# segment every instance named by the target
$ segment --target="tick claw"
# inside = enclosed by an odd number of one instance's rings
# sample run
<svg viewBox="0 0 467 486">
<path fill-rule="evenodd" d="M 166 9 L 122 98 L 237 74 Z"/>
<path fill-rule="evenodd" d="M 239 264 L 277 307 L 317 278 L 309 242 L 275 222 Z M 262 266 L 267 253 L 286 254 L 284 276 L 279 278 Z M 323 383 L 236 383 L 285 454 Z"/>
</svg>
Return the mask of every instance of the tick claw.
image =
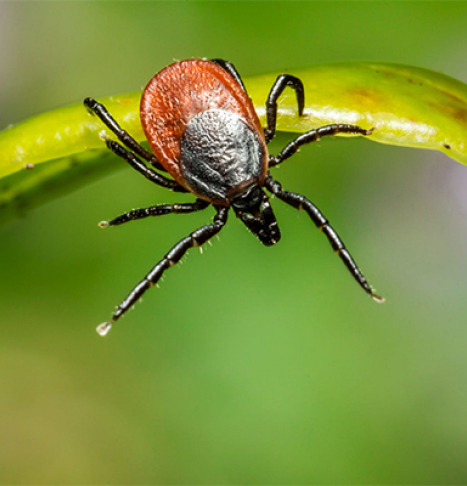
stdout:
<svg viewBox="0 0 467 486">
<path fill-rule="evenodd" d="M 114 321 L 108 321 L 110 322 L 105 322 L 99 325 L 96 329 L 97 333 L 101 336 L 105 336 L 110 330 L 112 326 L 113 322 Z"/>
<path fill-rule="evenodd" d="M 385 302 L 385 298 L 382 297 L 374 294 L 371 295 L 371 296 L 375 302 L 379 303 L 383 303 Z"/>
</svg>

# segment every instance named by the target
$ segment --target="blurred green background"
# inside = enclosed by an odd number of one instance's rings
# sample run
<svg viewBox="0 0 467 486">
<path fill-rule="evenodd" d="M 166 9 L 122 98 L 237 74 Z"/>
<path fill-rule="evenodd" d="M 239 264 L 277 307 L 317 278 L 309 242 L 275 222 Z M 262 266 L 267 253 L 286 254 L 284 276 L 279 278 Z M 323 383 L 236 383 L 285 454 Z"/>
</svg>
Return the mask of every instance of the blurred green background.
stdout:
<svg viewBox="0 0 467 486">
<path fill-rule="evenodd" d="M 368 278 L 388 302 L 379 306 L 364 294 L 308 218 L 275 199 L 274 206 L 284 237 L 276 247 L 264 248 L 235 217 L 202 256 L 193 249 L 184 263 L 168 272 L 161 287 L 154 290 L 103 339 L 95 333 L 95 325 L 109 318 L 114 307 L 175 242 L 211 219 L 212 208 L 199 214 L 161 217 L 102 231 L 96 224 L 132 208 L 191 199 L 158 189 L 122 163 L 119 172 L 0 228 L 1 296 L 0 393 L 0 482 L 4 484 L 455 484 L 467 483 L 467 253 L 467 169 L 439 153 L 374 144 L 364 139 L 326 140 L 306 148 L 274 172 L 285 188 L 305 194 L 318 205 L 336 227 Z M 338 61 L 374 61 L 404 63 L 440 71 L 467 82 L 467 2 L 249 2 L 0 2 L 0 127 L 85 98 L 137 91 L 159 70 L 177 58 L 218 57 L 230 59 L 244 76 Z M 292 136 L 282 134 L 270 146 L 275 154 Z"/>
</svg>

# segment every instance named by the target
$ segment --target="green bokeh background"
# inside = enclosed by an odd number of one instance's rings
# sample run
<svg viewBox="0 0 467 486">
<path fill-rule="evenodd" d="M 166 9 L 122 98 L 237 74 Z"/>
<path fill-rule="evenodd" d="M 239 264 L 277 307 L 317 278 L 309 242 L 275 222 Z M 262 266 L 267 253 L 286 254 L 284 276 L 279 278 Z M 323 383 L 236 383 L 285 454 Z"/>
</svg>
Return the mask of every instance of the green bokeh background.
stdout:
<svg viewBox="0 0 467 486">
<path fill-rule="evenodd" d="M 364 294 L 306 216 L 275 200 L 274 207 L 284 236 L 281 243 L 265 249 L 234 217 L 201 256 L 193 249 L 184 263 L 168 272 L 160 289 L 155 289 L 102 340 L 93 329 L 175 242 L 211 219 L 213 211 L 141 221 L 103 231 L 95 224 L 135 207 L 190 200 L 152 185 L 123 164 L 115 174 L 31 213 L 0 228 L 1 301 L 0 380 L 0 478 L 2 484 L 455 484 L 467 483 L 467 169 L 439 153 L 380 145 L 362 139 L 328 140 L 309 146 L 274 172 L 285 188 L 308 195 L 332 221 L 372 284 L 388 301 L 378 306 Z M 404 63 L 437 70 L 467 82 L 467 2 L 265 2 L 0 2 L 0 127 L 90 96 L 96 97 L 139 90 L 157 71 L 177 58 L 220 57 L 231 60 L 244 76 L 334 61 L 374 61 Z M 291 136 L 282 134 L 270 146 L 275 154 Z"/>
</svg>

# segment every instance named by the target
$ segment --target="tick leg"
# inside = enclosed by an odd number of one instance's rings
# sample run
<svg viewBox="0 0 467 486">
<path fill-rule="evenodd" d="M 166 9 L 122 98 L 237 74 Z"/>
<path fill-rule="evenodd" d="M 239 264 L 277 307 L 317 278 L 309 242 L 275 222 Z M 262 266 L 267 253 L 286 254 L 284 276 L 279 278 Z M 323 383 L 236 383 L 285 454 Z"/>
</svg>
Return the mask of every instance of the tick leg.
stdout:
<svg viewBox="0 0 467 486">
<path fill-rule="evenodd" d="M 211 62 L 213 62 L 221 67 L 229 73 L 237 82 L 243 89 L 246 93 L 247 92 L 243 82 L 240 75 L 233 64 L 228 61 L 221 59 L 210 59 Z"/>
<path fill-rule="evenodd" d="M 163 166 L 159 163 L 154 155 L 145 149 L 133 138 L 124 130 L 121 128 L 108 111 L 102 104 L 91 98 L 86 98 L 83 103 L 87 109 L 98 116 L 103 123 L 117 136 L 119 140 L 131 150 L 152 164 L 156 168 L 165 172 L 166 172 Z"/>
<path fill-rule="evenodd" d="M 168 204 L 152 206 L 148 208 L 136 209 L 121 215 L 108 222 L 103 220 L 99 225 L 100 227 L 115 226 L 131 221 L 146 218 L 150 216 L 159 216 L 169 214 L 183 214 L 195 212 L 202 210 L 208 207 L 210 203 L 201 199 L 197 199 L 194 203 L 190 203 L 167 205 Z"/>
<path fill-rule="evenodd" d="M 206 242 L 220 231 L 226 223 L 228 214 L 228 208 L 219 206 L 215 206 L 217 212 L 214 218 L 213 224 L 207 225 L 200 228 L 193 232 L 187 237 L 178 242 L 165 256 L 128 295 L 113 314 L 111 321 L 101 324 L 97 329 L 99 334 L 104 335 L 108 332 L 113 323 L 117 321 L 123 314 L 137 302 L 148 289 L 156 284 L 161 277 L 164 271 L 176 264 L 182 257 L 188 249 L 199 246 Z"/>
<path fill-rule="evenodd" d="M 303 116 L 304 105 L 305 101 L 304 94 L 304 87 L 302 81 L 298 78 L 288 74 L 281 74 L 276 80 L 270 91 L 266 104 L 267 127 L 264 131 L 266 142 L 269 143 L 275 135 L 276 128 L 277 108 L 277 100 L 287 86 L 289 86 L 295 90 L 298 106 L 298 112 L 299 116 Z"/>
<path fill-rule="evenodd" d="M 189 192 L 181 186 L 175 181 L 167 178 L 159 174 L 150 168 L 149 168 L 131 152 L 124 148 L 123 146 L 116 142 L 108 139 L 106 142 L 107 147 L 117 155 L 127 161 L 132 167 L 143 175 L 152 182 L 165 188 L 178 192 Z"/>
<path fill-rule="evenodd" d="M 311 130 L 299 136 L 294 140 L 287 144 L 281 152 L 276 156 L 271 156 L 269 160 L 269 167 L 275 166 L 294 155 L 302 145 L 314 142 L 319 141 L 321 137 L 329 135 L 335 135 L 339 133 L 346 133 L 366 135 L 371 135 L 373 129 L 367 130 L 355 125 L 339 124 L 332 124 Z"/>
<path fill-rule="evenodd" d="M 310 201 L 303 196 L 292 192 L 283 191 L 280 183 L 276 181 L 268 174 L 265 181 L 265 186 L 269 191 L 288 204 L 298 209 L 304 209 L 318 228 L 326 235 L 334 251 L 339 256 L 354 278 L 364 290 L 368 294 L 378 303 L 383 303 L 385 299 L 375 294 L 342 241 L 338 235 L 317 207 Z"/>
</svg>

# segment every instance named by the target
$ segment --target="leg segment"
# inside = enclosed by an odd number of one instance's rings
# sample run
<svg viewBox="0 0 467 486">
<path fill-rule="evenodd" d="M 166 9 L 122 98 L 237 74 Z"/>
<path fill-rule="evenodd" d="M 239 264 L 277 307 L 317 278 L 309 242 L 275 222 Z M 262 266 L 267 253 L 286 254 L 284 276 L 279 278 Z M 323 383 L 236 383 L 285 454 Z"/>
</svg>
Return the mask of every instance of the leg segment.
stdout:
<svg viewBox="0 0 467 486">
<path fill-rule="evenodd" d="M 295 90 L 298 106 L 298 112 L 299 116 L 303 116 L 304 104 L 304 87 L 302 81 L 298 78 L 288 74 L 281 74 L 276 80 L 269 94 L 266 105 L 267 123 L 267 127 L 264 131 L 266 142 L 269 143 L 275 135 L 277 112 L 277 100 L 287 86 L 291 87 Z"/>
<path fill-rule="evenodd" d="M 127 161 L 132 167 L 143 175 L 152 182 L 165 188 L 178 192 L 188 192 L 175 181 L 167 178 L 159 174 L 150 168 L 149 168 L 131 152 L 115 141 L 109 140 L 106 143 L 108 148 L 120 157 Z"/>
<path fill-rule="evenodd" d="M 99 224 L 100 227 L 115 226 L 131 221 L 146 218 L 150 216 L 159 216 L 169 214 L 183 214 L 195 212 L 202 210 L 208 207 L 210 203 L 198 198 L 194 203 L 177 204 L 169 205 L 166 204 L 162 205 L 152 206 L 148 208 L 132 210 L 117 217 L 109 222 L 103 221 Z"/>
<path fill-rule="evenodd" d="M 214 218 L 213 224 L 207 225 L 200 228 L 193 232 L 187 237 L 178 242 L 165 256 L 130 293 L 118 307 L 114 313 L 111 321 L 101 324 L 97 329 L 99 334 L 104 335 L 109 331 L 111 326 L 115 322 L 131 307 L 137 302 L 148 289 L 156 284 L 161 277 L 164 271 L 176 264 L 182 257 L 188 249 L 201 245 L 206 242 L 220 231 L 226 223 L 229 209 L 225 207 L 216 206 L 217 213 Z"/>
<path fill-rule="evenodd" d="M 99 117 L 102 122 L 117 136 L 119 140 L 131 150 L 152 164 L 156 168 L 165 172 L 166 171 L 163 167 L 157 160 L 155 156 L 146 150 L 134 139 L 125 131 L 121 128 L 104 106 L 92 98 L 86 98 L 83 103 L 87 109 Z"/>
<path fill-rule="evenodd" d="M 280 199 L 292 206 L 298 209 L 304 209 L 318 228 L 326 235 L 333 249 L 340 257 L 354 278 L 364 290 L 368 294 L 377 302 L 382 303 L 385 299 L 376 295 L 361 272 L 354 260 L 346 248 L 343 242 L 324 216 L 316 206 L 303 196 L 292 192 L 283 191 L 280 183 L 274 180 L 268 175 L 265 182 L 265 187 Z"/>
<path fill-rule="evenodd" d="M 210 59 L 210 61 L 215 63 L 221 67 L 229 73 L 237 82 L 243 89 L 246 93 L 247 92 L 241 77 L 236 69 L 233 64 L 228 61 L 221 59 Z"/>
<path fill-rule="evenodd" d="M 354 125 L 338 124 L 333 124 L 314 129 L 299 136 L 294 140 L 287 144 L 283 150 L 276 156 L 271 156 L 269 162 L 270 167 L 276 166 L 296 153 L 299 148 L 303 145 L 317 141 L 323 136 L 331 135 L 335 135 L 338 133 L 346 133 L 366 135 L 371 135 L 373 129 L 367 130 Z"/>
</svg>

